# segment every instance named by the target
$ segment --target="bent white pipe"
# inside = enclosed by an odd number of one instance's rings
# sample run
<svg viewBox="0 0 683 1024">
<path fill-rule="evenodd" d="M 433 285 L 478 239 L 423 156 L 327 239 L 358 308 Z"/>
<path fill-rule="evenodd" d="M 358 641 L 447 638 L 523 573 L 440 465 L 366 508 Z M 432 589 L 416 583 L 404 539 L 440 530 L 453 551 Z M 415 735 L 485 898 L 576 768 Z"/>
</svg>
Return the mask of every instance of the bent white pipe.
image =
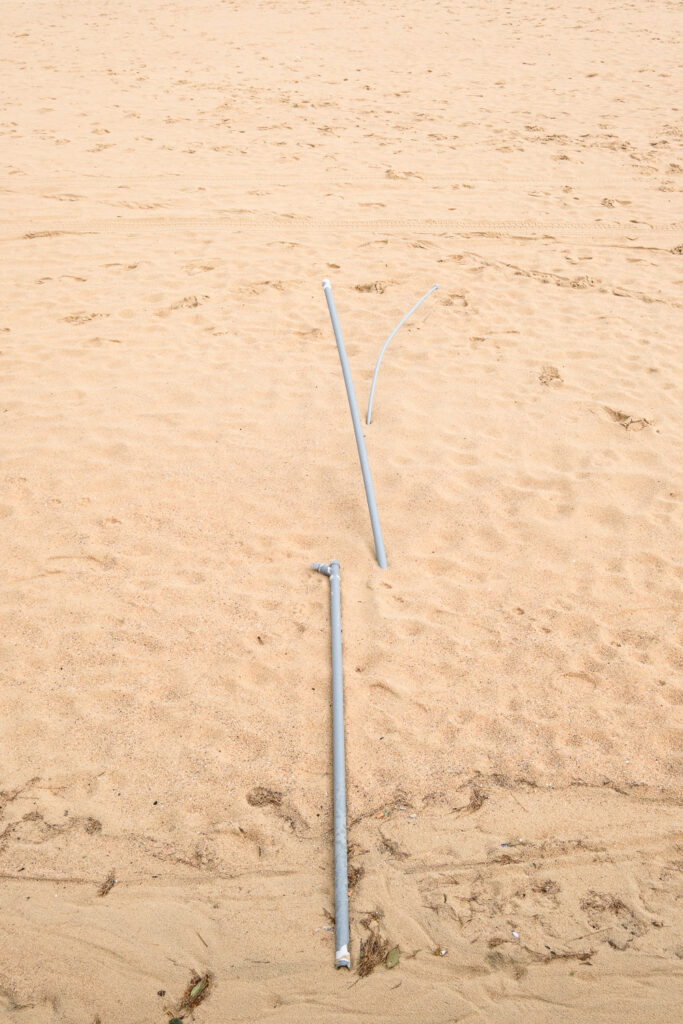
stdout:
<svg viewBox="0 0 683 1024">
<path fill-rule="evenodd" d="M 369 426 L 371 420 L 372 404 L 380 365 L 384 354 L 389 344 L 400 328 L 422 303 L 433 291 L 438 290 L 439 285 L 435 284 L 412 308 L 406 316 L 401 320 L 388 337 L 382 348 L 377 361 L 373 376 L 370 393 L 366 418 L 366 422 Z"/>
</svg>

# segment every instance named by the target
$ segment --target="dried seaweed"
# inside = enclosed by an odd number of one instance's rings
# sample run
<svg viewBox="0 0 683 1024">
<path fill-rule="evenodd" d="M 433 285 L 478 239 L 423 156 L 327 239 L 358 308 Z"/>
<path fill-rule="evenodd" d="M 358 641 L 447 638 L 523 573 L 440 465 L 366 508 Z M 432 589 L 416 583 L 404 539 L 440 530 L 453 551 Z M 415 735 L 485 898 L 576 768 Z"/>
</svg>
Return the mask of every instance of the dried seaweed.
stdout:
<svg viewBox="0 0 683 1024">
<path fill-rule="evenodd" d="M 375 968 L 385 961 L 389 948 L 389 942 L 386 938 L 382 937 L 378 929 L 372 928 L 367 940 L 361 940 L 360 949 L 360 954 L 358 963 L 357 972 L 360 977 L 366 977 L 370 975 Z"/>
<path fill-rule="evenodd" d="M 98 889 L 98 895 L 102 897 L 106 896 L 112 889 L 116 882 L 115 874 L 113 869 Z"/>
<path fill-rule="evenodd" d="M 192 1010 L 205 1000 L 209 994 L 211 986 L 211 975 L 208 973 L 201 975 L 193 973 L 189 983 L 184 993 L 179 1005 L 179 1011 L 183 1011 Z"/>
</svg>

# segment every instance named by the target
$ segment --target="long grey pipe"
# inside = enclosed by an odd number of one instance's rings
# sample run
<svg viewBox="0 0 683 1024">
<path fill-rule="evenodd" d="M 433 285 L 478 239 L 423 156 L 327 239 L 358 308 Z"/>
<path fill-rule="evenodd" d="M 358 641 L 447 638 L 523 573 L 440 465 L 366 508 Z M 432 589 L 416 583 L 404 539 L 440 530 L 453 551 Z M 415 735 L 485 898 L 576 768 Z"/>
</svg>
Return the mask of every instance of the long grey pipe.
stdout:
<svg viewBox="0 0 683 1024">
<path fill-rule="evenodd" d="M 389 344 L 400 328 L 417 309 L 426 298 L 434 291 L 438 289 L 438 284 L 435 284 L 420 299 L 403 318 L 394 329 L 389 336 L 383 346 L 379 355 L 374 372 L 370 392 L 366 420 L 368 426 L 371 422 L 371 416 L 373 399 L 379 370 L 380 365 L 384 354 Z"/>
<path fill-rule="evenodd" d="M 312 568 L 329 577 L 330 584 L 332 674 L 333 748 L 333 786 L 335 905 L 335 966 L 350 968 L 348 884 L 346 806 L 345 750 L 344 729 L 342 643 L 340 591 L 340 561 L 334 560 L 327 564 L 313 563 Z"/>
<path fill-rule="evenodd" d="M 322 283 L 326 298 L 334 332 L 344 378 L 362 472 L 378 563 L 381 569 L 387 568 L 387 561 L 366 448 L 352 379 L 329 279 L 324 279 Z"/>
</svg>

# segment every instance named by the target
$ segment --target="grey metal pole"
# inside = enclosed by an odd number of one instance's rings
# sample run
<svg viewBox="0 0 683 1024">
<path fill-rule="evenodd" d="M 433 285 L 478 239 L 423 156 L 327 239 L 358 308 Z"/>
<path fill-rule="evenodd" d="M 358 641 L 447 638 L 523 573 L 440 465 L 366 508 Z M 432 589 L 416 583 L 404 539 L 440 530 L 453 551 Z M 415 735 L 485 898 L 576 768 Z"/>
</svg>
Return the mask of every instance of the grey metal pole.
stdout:
<svg viewBox="0 0 683 1024">
<path fill-rule="evenodd" d="M 384 354 L 390 342 L 400 328 L 412 314 L 431 293 L 439 288 L 438 284 L 435 284 L 412 308 L 403 318 L 394 329 L 387 339 L 382 348 L 377 361 L 372 380 L 366 417 L 366 422 L 369 426 L 371 420 L 372 404 L 380 365 Z"/>
<path fill-rule="evenodd" d="M 348 884 L 345 757 L 343 691 L 342 640 L 340 584 L 340 563 L 336 559 L 328 564 L 313 563 L 312 568 L 329 577 L 330 587 L 332 674 L 333 747 L 333 788 L 335 903 L 335 966 L 350 968 Z"/>
<path fill-rule="evenodd" d="M 329 279 L 324 279 L 322 283 L 325 294 L 335 336 L 347 393 L 360 462 L 370 516 L 378 564 L 383 569 L 387 568 L 387 561 L 366 448 L 352 379 Z"/>
</svg>

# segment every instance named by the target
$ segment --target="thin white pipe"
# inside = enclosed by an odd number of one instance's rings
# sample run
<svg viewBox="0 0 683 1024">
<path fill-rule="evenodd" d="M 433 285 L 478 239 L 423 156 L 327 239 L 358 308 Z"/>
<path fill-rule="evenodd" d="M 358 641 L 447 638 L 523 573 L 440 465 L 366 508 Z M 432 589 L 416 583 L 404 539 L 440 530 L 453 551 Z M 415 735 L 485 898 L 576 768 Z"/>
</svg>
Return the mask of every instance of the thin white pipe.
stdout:
<svg viewBox="0 0 683 1024">
<path fill-rule="evenodd" d="M 383 346 L 378 358 L 374 372 L 371 387 L 366 418 L 366 422 L 369 426 L 371 422 L 371 415 L 373 399 L 380 365 L 384 354 L 389 344 L 400 328 L 412 314 L 431 293 L 439 288 L 438 284 L 435 284 L 411 309 L 407 315 L 401 320 L 391 333 Z"/>
</svg>

